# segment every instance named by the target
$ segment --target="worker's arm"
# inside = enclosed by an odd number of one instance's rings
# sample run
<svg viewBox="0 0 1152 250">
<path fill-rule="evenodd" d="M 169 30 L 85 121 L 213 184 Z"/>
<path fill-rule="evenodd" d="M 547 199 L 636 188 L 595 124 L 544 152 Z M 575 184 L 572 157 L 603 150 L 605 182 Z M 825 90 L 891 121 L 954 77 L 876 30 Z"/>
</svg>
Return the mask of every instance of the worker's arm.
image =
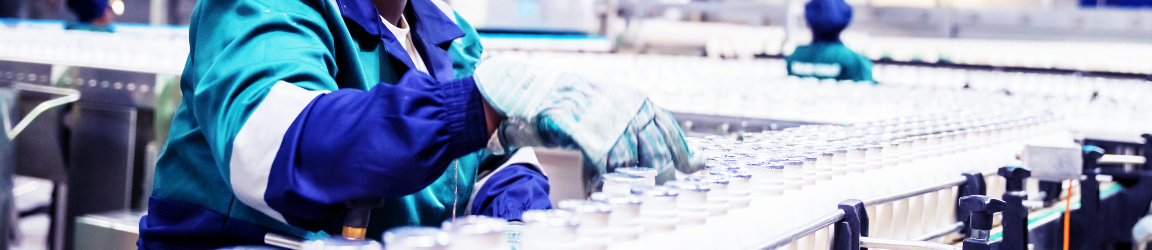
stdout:
<svg viewBox="0 0 1152 250">
<path fill-rule="evenodd" d="M 334 77 L 341 69 L 336 68 L 335 43 L 327 22 L 313 6 L 326 6 L 318 2 L 282 1 L 266 4 L 259 0 L 197 5 L 202 9 L 191 29 L 192 50 L 185 75 L 189 106 L 212 148 L 220 173 L 228 179 L 232 190 L 240 201 L 272 218 L 306 229 L 315 230 L 339 217 L 345 208 L 344 203 L 355 199 L 397 197 L 421 190 L 440 176 L 451 160 L 482 148 L 487 138 L 482 99 L 472 78 L 439 82 L 425 74 L 412 71 L 406 72 L 397 84 L 380 84 L 369 90 L 339 89 Z"/>
</svg>

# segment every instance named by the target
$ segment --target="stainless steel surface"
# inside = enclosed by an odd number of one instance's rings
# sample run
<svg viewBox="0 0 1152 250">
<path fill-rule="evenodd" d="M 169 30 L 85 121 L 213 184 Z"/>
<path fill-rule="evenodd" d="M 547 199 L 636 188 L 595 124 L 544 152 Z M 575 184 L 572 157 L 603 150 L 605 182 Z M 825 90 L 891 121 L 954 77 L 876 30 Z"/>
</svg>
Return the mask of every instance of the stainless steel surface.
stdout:
<svg viewBox="0 0 1152 250">
<path fill-rule="evenodd" d="M 3 126 L 5 134 L 8 140 L 12 140 L 18 135 L 38 116 L 46 110 L 70 103 L 74 102 L 80 99 L 80 92 L 72 89 L 59 88 L 53 87 L 20 83 L 16 83 L 11 86 L 16 90 L 58 95 L 62 96 L 39 104 L 35 107 L 18 122 L 13 126 L 11 120 L 11 114 L 9 114 L 10 104 L 0 102 L 0 116 L 3 122 Z"/>
<path fill-rule="evenodd" d="M 1081 175 L 1083 164 L 1081 149 L 1073 147 L 1053 147 L 1028 145 L 1024 148 L 1021 158 L 1023 167 L 1031 169 L 1032 173 L 1030 177 L 1042 180 L 1051 181 L 1060 181 L 1072 179 L 1079 179 Z"/>
<path fill-rule="evenodd" d="M 54 200 L 57 209 L 53 212 L 51 249 L 66 249 L 73 245 L 76 218 L 91 214 L 140 208 L 137 201 L 144 199 L 145 146 L 153 139 L 153 107 L 158 89 L 154 87 L 159 77 L 155 74 L 105 69 L 0 60 L 0 83 L 26 90 L 19 94 L 14 108 L 0 107 L 16 113 L 6 115 L 9 119 L 5 126 L 5 138 L 20 133 L 13 141 L 16 174 L 52 180 L 56 186 Z M 11 120 L 18 116 L 28 117 L 13 128 Z M 74 101 L 65 108 L 49 109 Z"/>
<path fill-rule="evenodd" d="M 1130 155 L 1104 155 L 1096 162 L 1102 164 L 1145 164 L 1146 159 L 1142 156 Z"/>
<path fill-rule="evenodd" d="M 871 206 L 883 204 L 911 197 L 960 185 L 966 182 L 965 177 L 958 177 L 948 181 L 911 190 L 870 199 L 863 201 L 865 206 Z"/>
<path fill-rule="evenodd" d="M 10 140 L 6 137 L 0 137 L 0 246 L 9 247 L 9 236 L 11 231 L 16 229 L 16 225 L 13 210 L 14 201 L 13 190 L 13 175 L 15 164 L 13 153 L 13 146 Z M 15 90 L 3 88 L 0 88 L 0 106 L 9 107 L 14 107 Z M 8 119 L 11 117 L 5 111 L 4 119 Z M 7 111 L 7 108 L 0 108 Z"/>
<path fill-rule="evenodd" d="M 273 233 L 269 233 L 265 235 L 264 240 L 265 244 L 273 246 L 286 248 L 291 249 L 301 249 L 303 242 L 299 239 L 292 237 L 282 235 Z"/>
<path fill-rule="evenodd" d="M 771 250 L 779 248 L 795 240 L 805 237 L 838 221 L 844 218 L 844 214 L 842 210 L 836 210 L 836 211 L 821 217 L 803 226 L 787 231 L 780 235 L 774 236 L 768 240 L 758 244 L 749 249 Z"/>
<path fill-rule="evenodd" d="M 866 237 L 861 237 L 860 242 L 860 247 L 863 248 L 900 250 L 921 250 L 925 249 L 930 250 L 958 250 L 963 248 L 958 246 L 948 245 L 931 242 L 918 241 L 900 240 L 882 239 Z"/>
<path fill-rule="evenodd" d="M 965 228 L 965 224 L 962 222 L 956 222 L 956 223 L 940 229 L 928 233 L 922 236 L 918 237 L 913 240 L 917 241 L 927 241 L 931 240 L 953 233 L 960 232 Z"/>
<path fill-rule="evenodd" d="M 125 249 L 136 249 L 136 242 L 139 236 L 139 220 L 144 214 L 140 213 L 122 212 L 107 212 L 109 213 L 94 214 L 77 217 L 75 227 L 75 247 L 72 249 L 81 250 L 91 249 L 96 250 Z"/>
</svg>

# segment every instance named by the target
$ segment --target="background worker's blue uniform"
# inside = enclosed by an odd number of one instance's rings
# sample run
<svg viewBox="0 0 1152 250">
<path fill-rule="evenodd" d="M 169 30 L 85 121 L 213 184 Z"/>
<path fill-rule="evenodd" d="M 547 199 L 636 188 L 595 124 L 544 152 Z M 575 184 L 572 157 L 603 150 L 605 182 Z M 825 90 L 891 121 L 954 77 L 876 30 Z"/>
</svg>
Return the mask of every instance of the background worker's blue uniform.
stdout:
<svg viewBox="0 0 1152 250">
<path fill-rule="evenodd" d="M 412 32 L 413 42 L 423 57 L 428 74 L 415 71 L 411 59 L 396 38 L 382 23 L 373 4 L 367 0 L 198 0 L 190 25 L 190 54 L 180 82 L 183 100 L 175 115 L 167 143 L 159 158 L 148 215 L 140 221 L 141 249 L 212 249 L 234 245 L 261 245 L 264 233 L 273 232 L 300 237 L 322 237 L 321 229 L 337 228 L 349 200 L 387 198 L 383 207 L 373 211 L 368 237 L 378 237 L 385 228 L 401 225 L 437 225 L 456 211 L 464 211 L 481 156 L 477 153 L 487 140 L 482 98 L 471 75 L 482 49 L 474 29 L 439 1 L 410 0 L 404 14 Z"/>
<path fill-rule="evenodd" d="M 797 47 L 793 53 L 786 57 L 787 68 L 790 75 L 827 79 L 861 81 L 873 81 L 871 74 L 872 62 L 867 58 L 854 52 L 848 48 L 840 41 L 839 36 L 851 21 L 852 15 L 852 7 L 842 0 L 811 0 L 805 7 L 805 16 L 808 24 L 813 34 L 813 40 L 811 44 Z"/>
<path fill-rule="evenodd" d="M 109 7 L 108 0 L 68 0 L 66 3 L 69 9 L 75 13 L 77 17 L 76 20 L 66 22 L 65 29 L 72 30 L 81 30 L 99 32 L 114 32 L 113 28 L 109 25 L 104 24 L 104 25 L 93 24 L 94 20 L 101 17 Z"/>
</svg>

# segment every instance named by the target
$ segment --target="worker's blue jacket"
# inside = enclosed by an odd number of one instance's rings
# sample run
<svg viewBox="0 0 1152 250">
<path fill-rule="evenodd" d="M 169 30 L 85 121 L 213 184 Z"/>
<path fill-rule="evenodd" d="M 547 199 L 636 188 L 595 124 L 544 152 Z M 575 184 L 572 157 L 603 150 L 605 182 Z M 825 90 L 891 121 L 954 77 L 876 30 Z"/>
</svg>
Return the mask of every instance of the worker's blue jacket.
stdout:
<svg viewBox="0 0 1152 250">
<path fill-rule="evenodd" d="M 259 245 L 267 232 L 303 237 L 325 235 L 322 230 L 338 229 L 348 201 L 364 199 L 385 199 L 384 207 L 373 211 L 368 237 L 378 237 L 385 228 L 404 225 L 437 225 L 457 211 L 462 214 L 472 190 L 479 154 L 487 139 L 480 94 L 471 75 L 481 51 L 475 30 L 439 0 L 410 0 L 404 14 L 412 33 L 413 42 L 423 57 L 428 74 L 414 70 L 411 58 L 383 24 L 371 0 L 198 0 L 190 23 L 190 52 L 180 83 L 183 102 L 175 114 L 169 137 L 158 161 L 148 215 L 141 220 L 139 246 L 144 249 L 212 249 L 234 245 Z"/>
</svg>

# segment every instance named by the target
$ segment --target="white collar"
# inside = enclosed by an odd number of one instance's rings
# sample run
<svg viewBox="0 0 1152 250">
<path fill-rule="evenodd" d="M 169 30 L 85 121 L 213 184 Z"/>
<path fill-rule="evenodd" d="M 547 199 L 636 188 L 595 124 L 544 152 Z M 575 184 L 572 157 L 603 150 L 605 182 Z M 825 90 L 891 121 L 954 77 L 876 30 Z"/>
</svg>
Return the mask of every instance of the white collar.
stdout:
<svg viewBox="0 0 1152 250">
<path fill-rule="evenodd" d="M 400 39 L 399 35 L 407 35 L 409 31 L 409 26 L 406 21 L 405 17 L 402 14 L 397 25 L 393 25 L 393 24 L 389 22 L 381 16 L 379 16 L 381 20 L 389 30 L 389 31 L 398 36 L 397 39 Z"/>
</svg>

